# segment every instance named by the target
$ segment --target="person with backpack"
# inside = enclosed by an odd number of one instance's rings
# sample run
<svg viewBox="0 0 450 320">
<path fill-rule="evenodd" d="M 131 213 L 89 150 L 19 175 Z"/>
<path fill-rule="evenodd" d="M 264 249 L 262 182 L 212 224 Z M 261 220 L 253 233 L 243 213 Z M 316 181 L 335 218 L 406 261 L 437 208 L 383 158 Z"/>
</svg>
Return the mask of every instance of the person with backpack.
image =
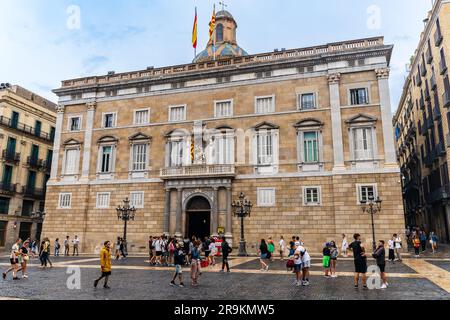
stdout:
<svg viewBox="0 0 450 320">
<path fill-rule="evenodd" d="M 354 237 L 354 241 L 349 245 L 349 249 L 353 252 L 354 258 L 355 271 L 354 280 L 354 286 L 357 290 L 359 286 L 359 278 L 362 277 L 363 288 L 367 290 L 367 280 L 366 276 L 367 270 L 367 259 L 364 247 L 362 243 L 360 234 L 354 234 L 353 239 Z"/>
<path fill-rule="evenodd" d="M 415 254 L 415 258 L 419 258 L 420 256 L 420 251 L 421 245 L 420 241 L 419 236 L 415 235 L 413 239 L 412 238 L 412 243 L 414 248 Z"/>
<path fill-rule="evenodd" d="M 336 245 L 335 241 L 331 241 L 330 244 L 330 266 L 331 278 L 337 278 L 336 271 L 337 260 L 339 255 L 339 252 Z"/>
<path fill-rule="evenodd" d="M 222 240 L 221 248 L 222 254 L 222 267 L 221 272 L 224 272 L 225 266 L 229 274 L 230 270 L 228 259 L 229 254 L 232 252 L 232 249 L 227 242 L 225 237 L 223 237 Z"/>
<path fill-rule="evenodd" d="M 385 289 L 388 287 L 387 276 L 385 272 L 386 263 L 385 258 L 385 241 L 383 240 L 379 240 L 379 244 L 372 256 L 376 259 L 377 265 L 379 267 L 380 271 L 380 276 L 382 280 L 383 283 L 380 289 Z"/>
<path fill-rule="evenodd" d="M 174 252 L 174 261 L 175 271 L 171 282 L 170 283 L 171 286 L 176 286 L 176 285 L 175 281 L 178 276 L 180 282 L 179 287 L 184 288 L 184 286 L 182 274 L 183 273 L 182 269 L 185 262 L 185 256 L 182 245 L 178 243 L 175 245 Z M 173 243 L 174 241 L 170 242 Z"/>
</svg>

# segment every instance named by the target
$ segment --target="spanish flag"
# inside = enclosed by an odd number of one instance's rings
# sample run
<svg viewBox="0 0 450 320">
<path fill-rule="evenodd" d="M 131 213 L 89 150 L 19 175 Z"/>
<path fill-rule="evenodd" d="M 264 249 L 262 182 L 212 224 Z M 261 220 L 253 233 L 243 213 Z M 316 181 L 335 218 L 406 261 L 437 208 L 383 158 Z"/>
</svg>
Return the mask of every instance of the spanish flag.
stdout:
<svg viewBox="0 0 450 320">
<path fill-rule="evenodd" d="M 214 4 L 213 14 L 211 20 L 209 24 L 209 30 L 210 40 L 211 40 L 214 33 L 216 21 L 216 17 L 215 6 Z"/>
<path fill-rule="evenodd" d="M 193 28 L 192 37 L 192 44 L 194 49 L 198 48 L 197 47 L 197 27 L 198 21 L 197 12 L 197 8 L 195 8 L 195 16 Z"/>
</svg>

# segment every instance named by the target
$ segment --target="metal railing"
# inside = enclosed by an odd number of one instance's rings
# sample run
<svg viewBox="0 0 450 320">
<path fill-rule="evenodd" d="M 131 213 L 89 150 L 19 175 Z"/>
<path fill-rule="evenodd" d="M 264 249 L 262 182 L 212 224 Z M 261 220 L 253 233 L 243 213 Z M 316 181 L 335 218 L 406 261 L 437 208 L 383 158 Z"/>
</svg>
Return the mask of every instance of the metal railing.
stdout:
<svg viewBox="0 0 450 320">
<path fill-rule="evenodd" d="M 44 162 L 43 160 L 32 157 L 28 156 L 30 157 L 27 157 L 27 165 L 32 168 L 39 169 L 43 169 L 44 167 Z"/>
<path fill-rule="evenodd" d="M 32 187 L 28 186 L 23 186 L 22 188 L 22 192 L 24 196 L 24 197 L 36 199 L 44 199 L 45 197 L 45 189 Z"/>
<path fill-rule="evenodd" d="M 434 74 L 430 77 L 430 81 L 431 89 L 434 90 L 435 90 L 437 86 L 436 79 L 435 75 Z"/>
<path fill-rule="evenodd" d="M 235 165 L 192 165 L 190 166 L 175 167 L 165 168 L 161 169 L 160 174 L 161 178 L 168 178 L 204 176 L 235 176 Z"/>
<path fill-rule="evenodd" d="M 22 123 L 12 121 L 11 119 L 4 116 L 0 116 L 0 125 L 2 125 L 12 129 L 17 130 L 24 133 L 40 139 L 47 140 L 45 141 L 53 142 L 54 138 L 53 136 L 48 133 L 37 130 L 34 128 L 30 126 L 26 125 Z"/>
<path fill-rule="evenodd" d="M 2 160 L 3 160 L 10 163 L 16 163 L 14 164 L 20 163 L 20 159 L 21 155 L 20 153 L 12 152 L 7 150 L 3 150 L 2 153 Z"/>
<path fill-rule="evenodd" d="M 450 91 L 445 91 L 442 96 L 443 96 L 443 105 L 445 108 L 450 107 Z"/>
<path fill-rule="evenodd" d="M 441 58 L 439 65 L 440 69 L 440 74 L 443 75 L 447 70 L 448 69 L 447 66 L 446 62 L 444 58 Z"/>
<path fill-rule="evenodd" d="M 5 194 L 13 194 L 17 192 L 17 184 L 8 183 L 0 182 L 0 191 Z"/>
<path fill-rule="evenodd" d="M 441 44 L 443 40 L 443 36 L 440 29 L 438 28 L 434 34 L 435 45 L 437 46 L 441 46 L 439 45 Z"/>
</svg>

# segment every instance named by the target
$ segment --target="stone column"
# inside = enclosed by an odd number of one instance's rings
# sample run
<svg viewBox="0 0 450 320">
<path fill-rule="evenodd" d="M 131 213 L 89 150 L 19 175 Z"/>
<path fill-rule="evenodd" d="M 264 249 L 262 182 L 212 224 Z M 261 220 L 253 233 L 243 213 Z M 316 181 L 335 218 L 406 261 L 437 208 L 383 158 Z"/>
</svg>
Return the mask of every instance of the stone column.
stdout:
<svg viewBox="0 0 450 320">
<path fill-rule="evenodd" d="M 382 126 L 384 142 L 385 158 L 385 164 L 388 165 L 397 167 L 396 155 L 394 141 L 394 133 L 392 125 L 392 120 L 391 103 L 389 85 L 389 68 L 384 68 L 375 70 L 378 80 L 379 93 L 380 99 L 380 103 L 382 122 Z"/>
<path fill-rule="evenodd" d="M 96 102 L 90 102 L 86 104 L 87 108 L 87 116 L 85 128 L 84 149 L 83 156 L 82 171 L 81 180 L 89 180 L 90 162 L 91 158 L 92 136 L 92 131 L 94 122 L 94 118 L 96 106 Z"/>
<path fill-rule="evenodd" d="M 226 202 L 227 200 L 227 204 L 226 223 L 226 231 L 225 236 L 228 243 L 232 246 L 233 235 L 232 234 L 232 210 L 231 206 L 232 200 L 232 196 L 231 187 L 227 187 L 226 189 L 227 193 Z"/>
<path fill-rule="evenodd" d="M 340 73 L 327 75 L 328 77 L 330 96 L 331 115 L 332 125 L 333 148 L 334 156 L 334 166 L 333 171 L 340 171 L 345 170 L 344 155 L 343 147 L 342 128 L 342 124 L 340 98 L 339 86 L 340 80 Z"/>
<path fill-rule="evenodd" d="M 51 169 L 51 174 L 50 179 L 52 180 L 56 180 L 58 175 L 59 152 L 60 151 L 61 141 L 61 136 L 63 124 L 64 112 L 65 106 L 63 105 L 58 105 L 57 110 L 55 133 L 53 151 L 53 155 Z"/>
<path fill-rule="evenodd" d="M 214 236 L 218 236 L 218 231 L 217 233 L 218 227 L 219 216 L 218 197 L 218 187 L 214 187 L 213 190 L 213 199 L 212 218 L 212 235 Z"/>
<path fill-rule="evenodd" d="M 171 198 L 170 200 L 171 191 L 170 189 L 166 189 L 165 192 L 165 202 L 164 221 L 164 225 L 163 230 L 164 228 L 164 233 L 166 236 L 170 236 L 170 206 Z"/>
<path fill-rule="evenodd" d="M 177 189 L 177 199 L 176 218 L 176 230 L 175 237 L 178 239 L 182 239 L 182 189 L 180 188 L 181 189 Z"/>
</svg>

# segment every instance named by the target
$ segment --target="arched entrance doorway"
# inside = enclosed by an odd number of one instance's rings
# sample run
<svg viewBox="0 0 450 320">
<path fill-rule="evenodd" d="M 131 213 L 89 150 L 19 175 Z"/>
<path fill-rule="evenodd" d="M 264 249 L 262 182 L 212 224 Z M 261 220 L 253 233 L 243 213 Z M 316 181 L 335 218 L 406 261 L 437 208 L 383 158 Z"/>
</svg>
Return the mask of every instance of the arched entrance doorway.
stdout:
<svg viewBox="0 0 450 320">
<path fill-rule="evenodd" d="M 187 204 L 186 209 L 186 234 L 190 239 L 195 236 L 201 239 L 207 236 L 210 236 L 211 230 L 211 206 L 208 200 L 201 196 L 196 196 L 191 199 Z"/>
</svg>

